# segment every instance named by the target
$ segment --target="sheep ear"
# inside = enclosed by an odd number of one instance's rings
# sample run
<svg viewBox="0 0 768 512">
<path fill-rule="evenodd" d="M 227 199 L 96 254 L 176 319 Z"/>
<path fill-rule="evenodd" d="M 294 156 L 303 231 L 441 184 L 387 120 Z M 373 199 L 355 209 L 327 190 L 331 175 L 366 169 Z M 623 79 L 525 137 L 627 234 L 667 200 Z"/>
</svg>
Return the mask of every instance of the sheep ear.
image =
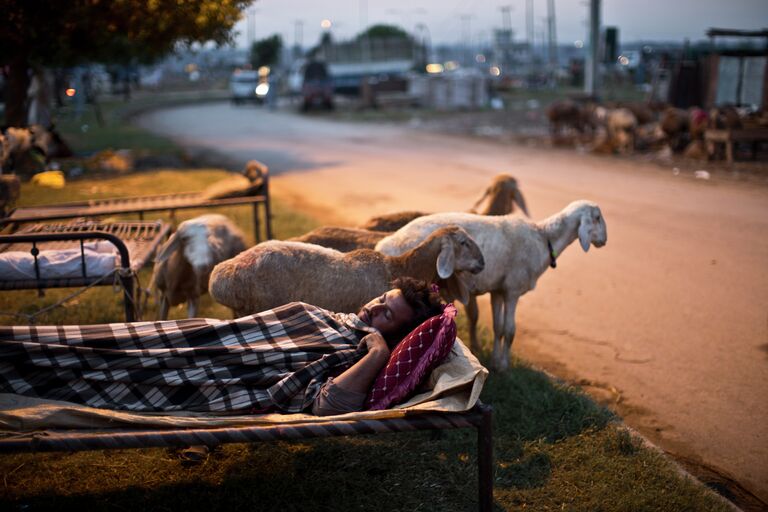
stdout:
<svg viewBox="0 0 768 512">
<path fill-rule="evenodd" d="M 469 289 L 465 281 L 466 277 L 466 272 L 457 272 L 448 279 L 444 280 L 439 283 L 441 288 L 441 295 L 446 301 L 451 302 L 455 300 L 458 300 L 466 306 L 470 298 Z"/>
<path fill-rule="evenodd" d="M 526 203 L 524 198 L 519 188 L 515 188 L 513 199 L 515 203 L 519 206 L 521 210 L 525 215 L 525 216 L 530 218 L 530 215 L 527 209 Z"/>
<path fill-rule="evenodd" d="M 593 224 L 591 216 L 588 212 L 582 215 L 578 231 L 578 233 L 580 244 L 585 253 L 589 251 L 591 240 L 591 236 L 593 229 Z"/>
<path fill-rule="evenodd" d="M 462 272 L 455 275 L 452 280 L 454 283 L 454 293 L 459 301 L 465 306 L 467 305 L 470 298 L 469 289 L 465 281 L 465 276 L 460 274 L 466 274 Z"/>
<path fill-rule="evenodd" d="M 162 262 L 168 259 L 172 253 L 178 250 L 179 246 L 179 239 L 178 232 L 174 232 L 171 236 L 165 243 L 156 257 L 154 262 L 158 263 Z"/>
<path fill-rule="evenodd" d="M 479 206 L 485 198 L 489 195 L 490 191 L 490 187 L 486 188 L 483 194 L 476 202 L 470 210 L 469 212 L 472 213 L 477 213 L 476 211 Z"/>
<path fill-rule="evenodd" d="M 452 275 L 454 271 L 455 260 L 453 244 L 447 236 L 443 241 L 441 250 L 437 260 L 436 266 L 438 275 L 441 279 L 446 279 Z"/>
</svg>

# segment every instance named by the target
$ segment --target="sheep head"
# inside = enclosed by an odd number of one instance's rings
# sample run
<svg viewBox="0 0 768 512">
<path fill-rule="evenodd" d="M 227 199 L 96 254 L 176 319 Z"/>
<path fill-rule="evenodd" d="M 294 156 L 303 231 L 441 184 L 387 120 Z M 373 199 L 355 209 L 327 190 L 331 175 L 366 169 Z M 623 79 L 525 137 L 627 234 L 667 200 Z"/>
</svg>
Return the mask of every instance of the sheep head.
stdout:
<svg viewBox="0 0 768 512">
<path fill-rule="evenodd" d="M 268 167 L 264 164 L 256 160 L 251 160 L 246 163 L 245 169 L 242 172 L 244 176 L 245 176 L 249 179 L 251 183 L 259 182 L 263 181 L 268 174 Z"/>
<path fill-rule="evenodd" d="M 436 264 L 438 276 L 442 279 L 447 279 L 456 272 L 467 271 L 475 274 L 483 271 L 485 263 L 482 252 L 477 244 L 465 230 L 458 226 L 450 226 L 439 229 L 434 233 L 433 237 L 441 237 L 441 249 Z"/>
<path fill-rule="evenodd" d="M 579 222 L 578 233 L 579 242 L 584 252 L 588 252 L 590 245 L 600 248 L 605 245 L 607 241 L 607 229 L 605 220 L 598 205 L 594 203 L 586 201 L 580 201 L 577 207 L 579 212 L 578 217 Z"/>
</svg>

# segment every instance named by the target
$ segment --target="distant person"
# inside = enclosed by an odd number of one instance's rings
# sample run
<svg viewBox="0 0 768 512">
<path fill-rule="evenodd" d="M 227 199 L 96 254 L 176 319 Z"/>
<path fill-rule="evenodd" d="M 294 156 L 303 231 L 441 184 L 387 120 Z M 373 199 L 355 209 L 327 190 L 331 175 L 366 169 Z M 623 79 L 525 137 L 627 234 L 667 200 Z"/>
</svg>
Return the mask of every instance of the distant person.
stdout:
<svg viewBox="0 0 768 512">
<path fill-rule="evenodd" d="M 51 113 L 52 99 L 53 99 L 51 87 L 45 70 L 40 67 L 36 67 L 32 76 L 27 93 L 30 100 L 28 114 L 28 123 L 40 125 L 46 128 L 50 126 L 52 122 Z"/>
</svg>

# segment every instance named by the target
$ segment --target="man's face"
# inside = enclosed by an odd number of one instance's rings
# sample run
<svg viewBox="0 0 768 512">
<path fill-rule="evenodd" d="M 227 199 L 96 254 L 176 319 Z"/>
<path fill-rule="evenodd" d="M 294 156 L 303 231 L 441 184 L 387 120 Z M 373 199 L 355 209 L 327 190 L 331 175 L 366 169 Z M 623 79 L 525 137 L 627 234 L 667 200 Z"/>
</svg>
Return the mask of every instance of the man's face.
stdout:
<svg viewBox="0 0 768 512">
<path fill-rule="evenodd" d="M 415 313 L 405 299 L 400 289 L 394 289 L 387 292 L 381 296 L 372 300 L 361 308 L 358 315 L 362 321 L 378 330 L 383 335 L 394 333 L 413 320 Z"/>
</svg>

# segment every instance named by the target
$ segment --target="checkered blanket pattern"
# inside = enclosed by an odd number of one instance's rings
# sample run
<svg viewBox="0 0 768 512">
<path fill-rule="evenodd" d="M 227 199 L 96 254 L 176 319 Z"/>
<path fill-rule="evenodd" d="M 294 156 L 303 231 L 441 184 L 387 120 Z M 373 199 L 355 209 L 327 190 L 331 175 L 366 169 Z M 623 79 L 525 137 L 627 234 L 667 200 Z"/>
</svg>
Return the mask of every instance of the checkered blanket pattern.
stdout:
<svg viewBox="0 0 768 512">
<path fill-rule="evenodd" d="M 229 321 L 202 319 L 75 326 L 24 326 L 0 327 L 0 392 L 73 402 L 95 407 L 142 412 L 188 411 L 234 413 L 277 411 L 300 412 L 310 405 L 328 376 L 338 373 L 363 357 L 365 348 L 358 348 L 359 340 L 367 333 L 352 328 L 346 317 L 303 303 L 297 302 L 257 314 Z"/>
</svg>

